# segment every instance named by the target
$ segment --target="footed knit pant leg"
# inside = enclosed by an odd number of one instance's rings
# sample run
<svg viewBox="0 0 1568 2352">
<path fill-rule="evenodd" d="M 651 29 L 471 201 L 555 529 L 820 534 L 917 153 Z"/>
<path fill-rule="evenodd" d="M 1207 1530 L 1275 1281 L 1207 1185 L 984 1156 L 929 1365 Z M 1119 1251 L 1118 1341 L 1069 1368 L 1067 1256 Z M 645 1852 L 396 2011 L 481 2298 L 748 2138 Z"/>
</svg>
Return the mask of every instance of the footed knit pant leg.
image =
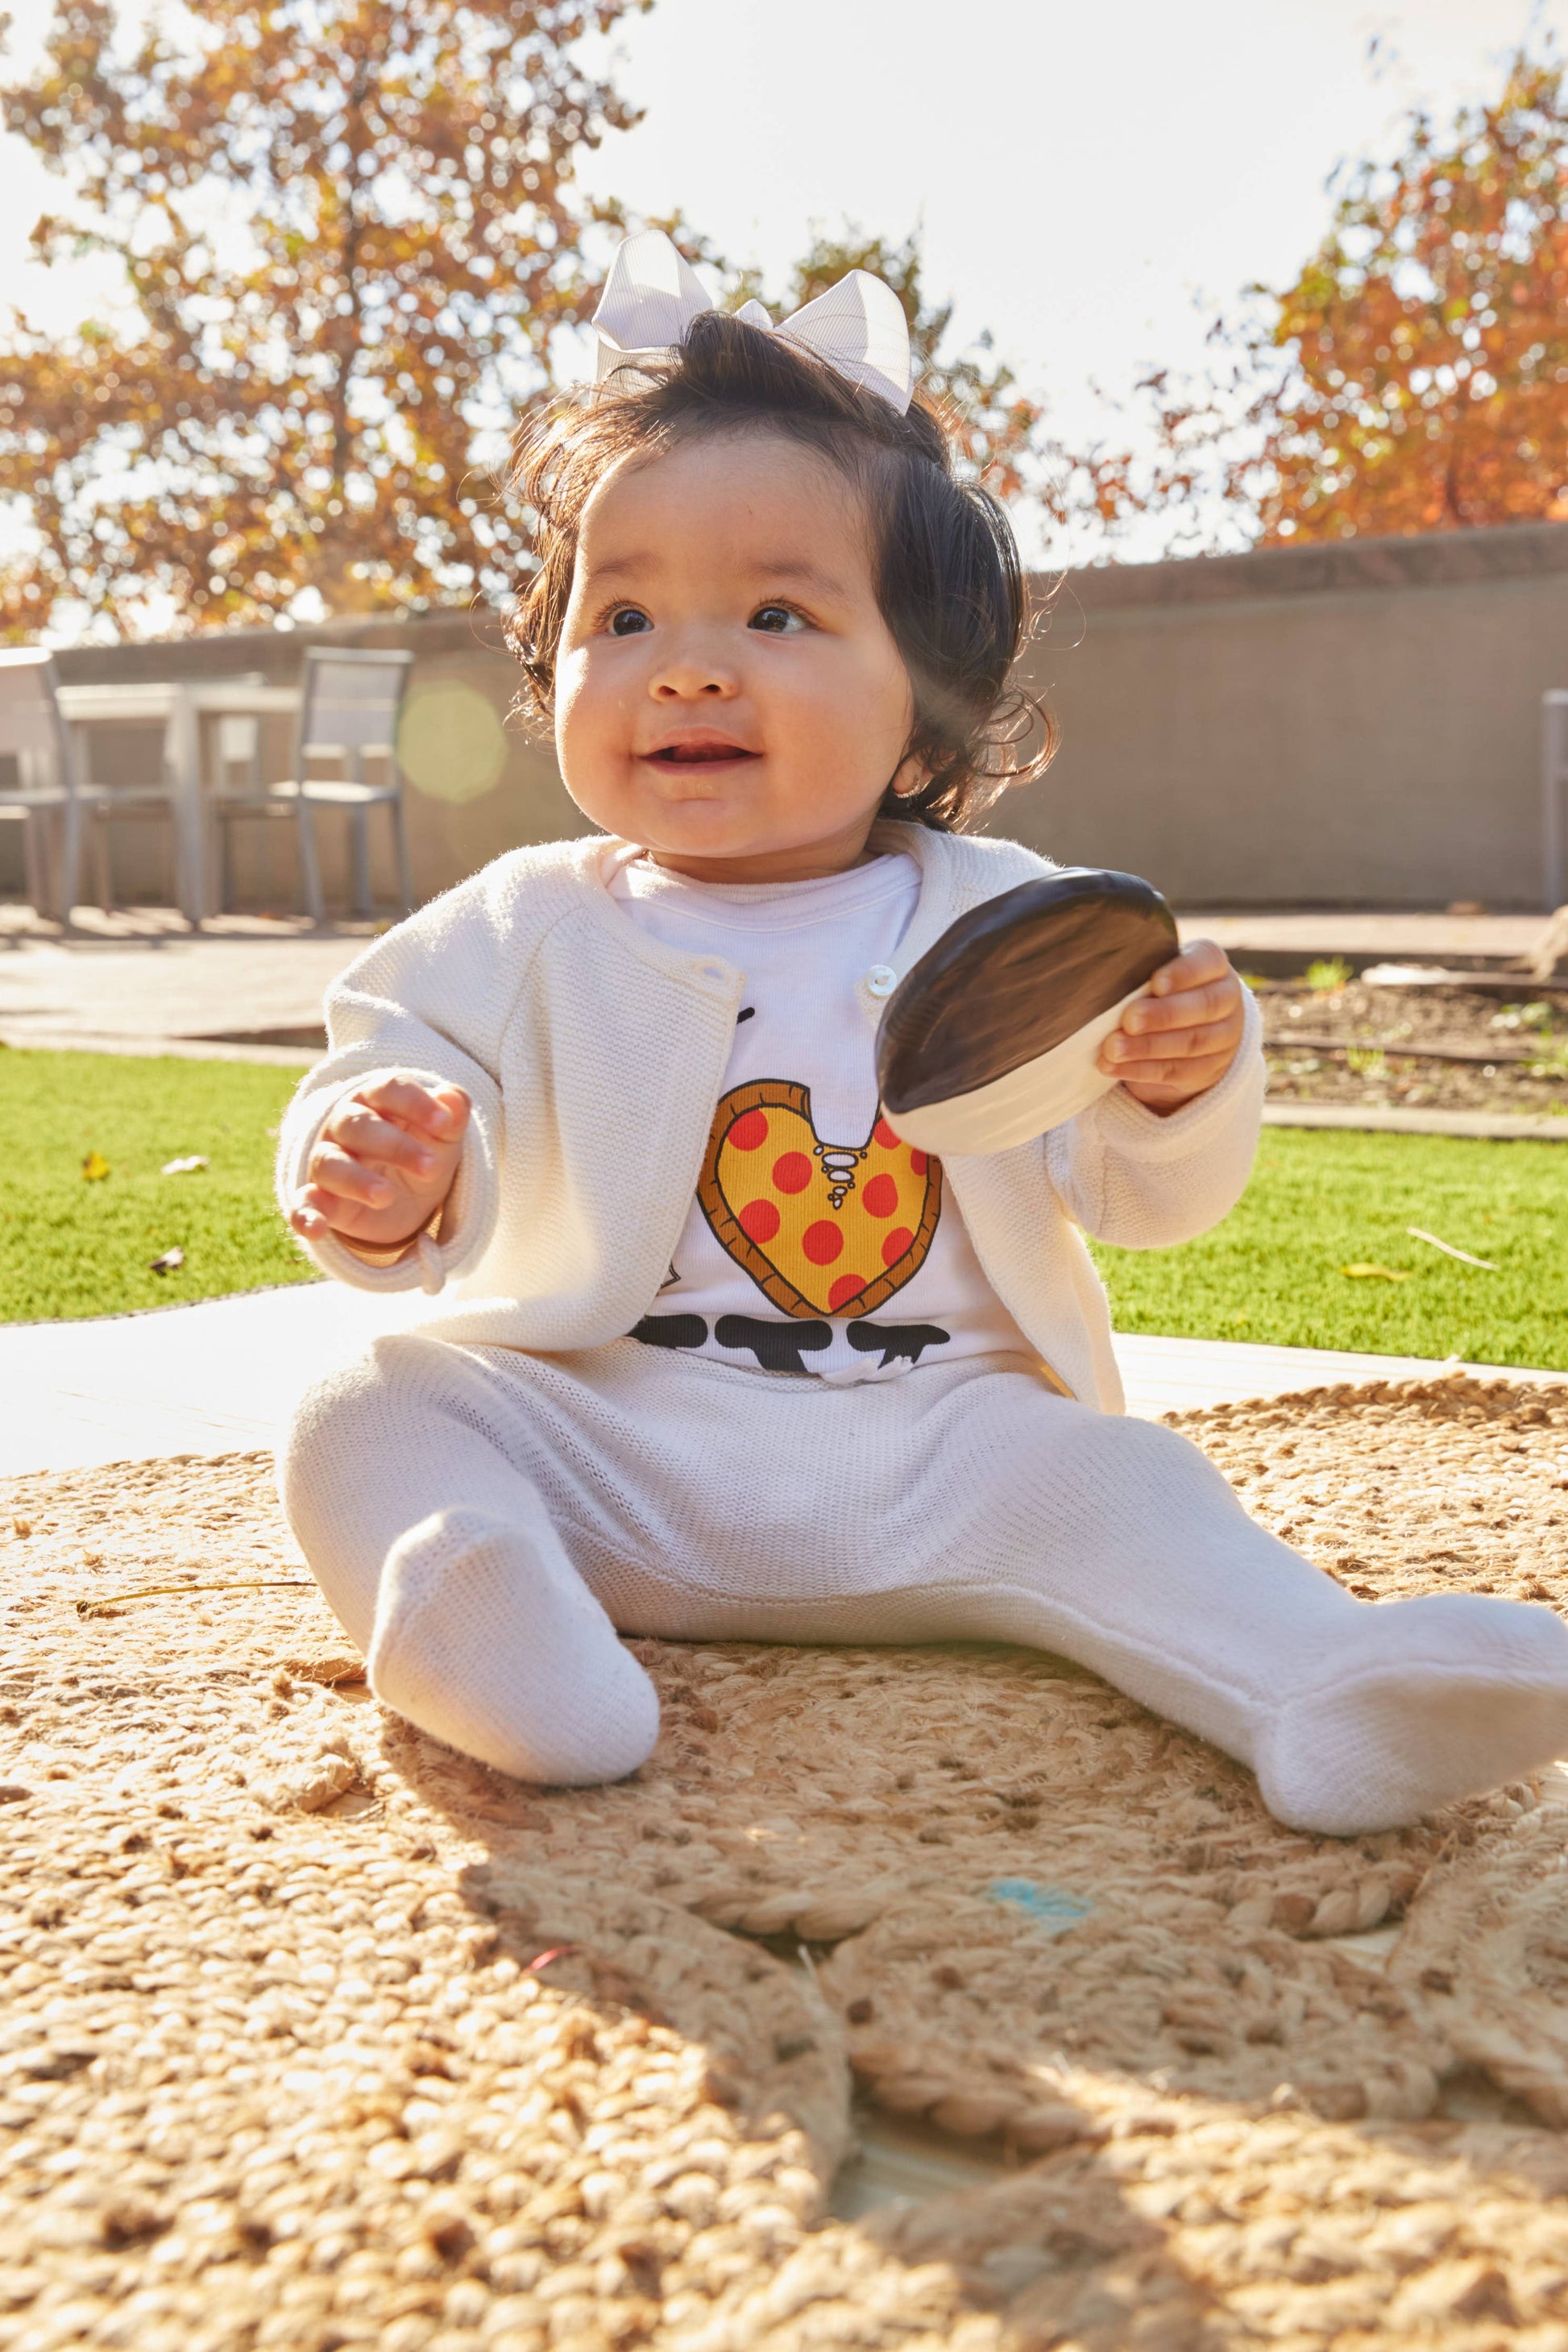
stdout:
<svg viewBox="0 0 1568 2352">
<path fill-rule="evenodd" d="M 1037 1445 L 993 1466 L 971 1456 L 976 1493 L 996 1498 L 984 1551 L 1002 1570 L 973 1627 L 1056 1648 L 1253 1766 L 1269 1810 L 1292 1827 L 1345 1835 L 1405 1823 L 1445 1801 L 1491 1787 L 1568 1751 L 1568 1628 L 1550 1608 L 1476 1595 L 1434 1595 L 1375 1604 L 1361 1601 L 1250 1518 L 1219 1472 L 1190 1441 L 1152 1423 L 1094 1415 L 1054 1402 L 1036 1415 Z"/>
<path fill-rule="evenodd" d="M 279 1465 L 283 1507 L 318 1582 L 348 1632 L 365 1652 L 372 1687 L 388 1706 L 444 1742 L 519 1778 L 556 1784 L 612 1780 L 637 1768 L 655 1744 L 659 1712 L 652 1685 L 567 1557 L 536 1488 L 516 1457 L 516 1422 L 527 1404 L 476 1357 L 444 1342 L 404 1335 L 379 1340 L 368 1357 L 320 1382 L 295 1413 Z"/>
</svg>

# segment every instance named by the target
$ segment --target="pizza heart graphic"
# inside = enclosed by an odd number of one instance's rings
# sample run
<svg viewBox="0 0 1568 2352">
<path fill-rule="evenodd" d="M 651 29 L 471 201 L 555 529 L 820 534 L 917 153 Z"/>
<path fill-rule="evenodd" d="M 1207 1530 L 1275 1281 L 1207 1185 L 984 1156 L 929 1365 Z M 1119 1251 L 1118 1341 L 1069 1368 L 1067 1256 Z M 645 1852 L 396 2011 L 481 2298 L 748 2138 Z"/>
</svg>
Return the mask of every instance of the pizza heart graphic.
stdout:
<svg viewBox="0 0 1568 2352">
<path fill-rule="evenodd" d="M 761 1080 L 733 1088 L 718 1104 L 699 1187 L 700 1205 L 721 1245 L 779 1309 L 796 1318 L 871 1314 L 905 1285 L 925 1261 L 941 1214 L 941 1161 L 900 1141 L 879 1113 L 868 1137 L 858 1146 L 824 1143 L 815 1131 L 809 1087 L 784 1080 Z"/>
</svg>

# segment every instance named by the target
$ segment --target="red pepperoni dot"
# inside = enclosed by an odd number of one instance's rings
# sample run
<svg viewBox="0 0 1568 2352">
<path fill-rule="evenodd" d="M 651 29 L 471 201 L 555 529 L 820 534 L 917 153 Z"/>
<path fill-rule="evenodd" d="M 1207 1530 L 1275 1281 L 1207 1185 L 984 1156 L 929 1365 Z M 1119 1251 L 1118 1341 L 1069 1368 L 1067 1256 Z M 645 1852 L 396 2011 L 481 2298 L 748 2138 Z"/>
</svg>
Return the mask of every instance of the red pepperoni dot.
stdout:
<svg viewBox="0 0 1568 2352">
<path fill-rule="evenodd" d="M 901 1226 L 894 1229 L 885 1238 L 880 1250 L 884 1265 L 890 1266 L 904 1255 L 913 1242 L 914 1235 L 909 1228 Z"/>
<path fill-rule="evenodd" d="M 837 1225 L 826 1220 L 821 1220 L 807 1227 L 802 1238 L 801 1245 L 805 1255 L 812 1264 L 821 1265 L 830 1264 L 841 1255 L 844 1245 L 842 1232 Z"/>
<path fill-rule="evenodd" d="M 746 1205 L 740 1213 L 739 1222 L 749 1238 L 759 1245 L 771 1242 L 778 1233 L 781 1223 L 779 1212 L 771 1202 L 760 1198 Z"/>
<path fill-rule="evenodd" d="M 828 1294 L 829 1311 L 837 1312 L 847 1305 L 861 1293 L 865 1286 L 864 1283 L 856 1276 L 844 1276 L 834 1280 Z"/>
<path fill-rule="evenodd" d="M 773 1184 L 781 1192 L 792 1195 L 801 1192 L 809 1183 L 812 1172 L 812 1164 L 806 1155 L 799 1151 L 790 1151 L 784 1154 L 774 1162 L 772 1172 Z"/>
<path fill-rule="evenodd" d="M 758 1150 L 766 1139 L 770 1126 L 765 1115 L 761 1109 L 752 1109 L 739 1117 L 729 1129 L 727 1140 L 738 1150 L 748 1151 Z"/>
<path fill-rule="evenodd" d="M 924 1176 L 928 1166 L 928 1155 L 918 1150 L 910 1150 L 910 1165 L 913 1172 L 918 1176 Z"/>
<path fill-rule="evenodd" d="M 879 1219 L 892 1215 L 898 1205 L 898 1189 L 895 1178 L 884 1171 L 873 1177 L 865 1187 L 861 1197 L 866 1213 Z"/>
<path fill-rule="evenodd" d="M 873 1139 L 886 1149 L 892 1150 L 899 1148 L 900 1139 L 883 1117 L 879 1117 L 873 1131 Z"/>
</svg>

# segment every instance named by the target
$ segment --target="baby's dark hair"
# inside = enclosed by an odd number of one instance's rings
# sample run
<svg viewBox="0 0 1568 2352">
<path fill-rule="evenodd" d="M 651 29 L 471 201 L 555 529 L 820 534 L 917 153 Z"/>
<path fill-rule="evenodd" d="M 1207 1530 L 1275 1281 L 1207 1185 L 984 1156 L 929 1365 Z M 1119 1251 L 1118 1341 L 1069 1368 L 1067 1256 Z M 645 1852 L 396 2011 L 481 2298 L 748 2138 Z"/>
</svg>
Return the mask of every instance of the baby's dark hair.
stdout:
<svg viewBox="0 0 1568 2352">
<path fill-rule="evenodd" d="M 549 719 L 583 509 L 604 474 L 626 457 L 655 456 L 702 436 L 772 429 L 820 454 L 847 478 L 862 498 L 871 524 L 877 600 L 910 678 L 914 714 L 905 752 L 927 772 L 918 792 L 885 794 L 880 812 L 953 832 L 976 819 L 1005 788 L 1038 774 L 1057 749 L 1056 723 L 1042 704 L 1009 681 L 1030 629 L 1027 588 L 1006 514 L 983 487 L 954 478 L 952 446 L 938 414 L 917 398 L 905 415 L 782 337 L 712 310 L 693 320 L 679 350 L 536 411 L 520 431 L 509 486 L 534 513 L 537 567 L 523 584 L 508 622 L 507 641 L 523 666 L 523 709 L 537 720 Z"/>
</svg>

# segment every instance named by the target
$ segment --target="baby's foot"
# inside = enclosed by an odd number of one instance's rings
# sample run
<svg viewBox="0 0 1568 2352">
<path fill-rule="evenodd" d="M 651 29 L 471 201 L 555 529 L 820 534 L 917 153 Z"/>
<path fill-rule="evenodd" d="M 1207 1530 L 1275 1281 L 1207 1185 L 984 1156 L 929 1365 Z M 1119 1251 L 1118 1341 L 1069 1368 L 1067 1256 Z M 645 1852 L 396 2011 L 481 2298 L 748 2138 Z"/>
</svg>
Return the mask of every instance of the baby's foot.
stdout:
<svg viewBox="0 0 1568 2352">
<path fill-rule="evenodd" d="M 614 1780 L 634 1769 L 651 1752 L 658 1728 L 658 1702 L 648 1676 L 619 1640 L 607 1615 L 562 1555 L 552 1535 L 543 1539 L 477 1511 L 459 1508 L 436 1513 L 402 1537 L 386 1558 L 367 1664 L 371 1686 L 389 1706 L 439 1739 L 515 1777 L 541 1783 L 578 1784 Z"/>
<path fill-rule="evenodd" d="M 1568 1627 L 1548 1608 L 1475 1595 L 1432 1595 L 1368 1607 L 1341 1636 L 1331 1667 L 1312 1691 L 1288 1703 L 1258 1743 L 1258 1779 L 1269 1811 L 1289 1826 L 1326 1834 L 1351 1835 L 1404 1825 L 1455 1799 L 1490 1789 L 1568 1753 Z"/>
</svg>

